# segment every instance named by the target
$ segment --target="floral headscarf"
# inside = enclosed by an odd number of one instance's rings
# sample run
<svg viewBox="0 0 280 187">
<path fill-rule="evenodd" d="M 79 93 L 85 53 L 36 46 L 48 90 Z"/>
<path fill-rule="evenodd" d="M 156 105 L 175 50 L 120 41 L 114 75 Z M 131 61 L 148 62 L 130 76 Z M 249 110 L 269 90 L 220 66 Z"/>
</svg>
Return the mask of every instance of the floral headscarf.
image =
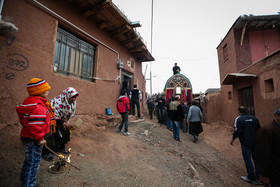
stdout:
<svg viewBox="0 0 280 187">
<path fill-rule="evenodd" d="M 78 96 L 79 94 L 74 88 L 70 87 L 67 88 L 67 89 L 62 92 L 62 94 L 58 95 L 58 96 L 51 100 L 51 104 L 55 112 L 55 118 L 64 120 L 65 119 L 67 120 L 74 116 L 74 115 L 76 108 L 76 101 L 75 101 L 71 104 L 68 103 L 68 99 L 74 96 Z"/>
</svg>

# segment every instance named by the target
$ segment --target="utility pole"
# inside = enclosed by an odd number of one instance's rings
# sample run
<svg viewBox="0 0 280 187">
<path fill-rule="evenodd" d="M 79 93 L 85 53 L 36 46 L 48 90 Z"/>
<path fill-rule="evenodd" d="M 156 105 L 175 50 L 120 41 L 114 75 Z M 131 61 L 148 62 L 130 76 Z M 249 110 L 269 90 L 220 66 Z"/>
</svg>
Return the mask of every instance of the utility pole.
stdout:
<svg viewBox="0 0 280 187">
<path fill-rule="evenodd" d="M 152 0 L 151 15 L 151 53 L 152 55 L 152 50 L 153 44 L 152 46 L 153 40 L 153 0 Z M 150 96 L 152 96 L 152 61 L 150 61 Z"/>
</svg>

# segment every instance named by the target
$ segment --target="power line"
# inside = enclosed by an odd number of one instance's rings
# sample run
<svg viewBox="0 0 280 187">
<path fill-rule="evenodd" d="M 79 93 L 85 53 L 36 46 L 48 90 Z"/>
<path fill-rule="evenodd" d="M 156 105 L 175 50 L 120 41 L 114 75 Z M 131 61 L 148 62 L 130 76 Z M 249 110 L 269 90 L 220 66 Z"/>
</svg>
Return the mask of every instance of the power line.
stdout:
<svg viewBox="0 0 280 187">
<path fill-rule="evenodd" d="M 153 40 L 153 0 L 152 0 L 151 13 L 151 53 L 152 55 Z M 152 61 L 150 61 L 150 93 L 152 96 Z"/>
<path fill-rule="evenodd" d="M 210 56 L 196 59 L 182 59 L 170 58 L 166 57 L 154 56 L 157 58 L 166 60 L 175 61 L 189 62 L 200 61 L 209 59 L 210 58 L 214 56 Z"/>
</svg>

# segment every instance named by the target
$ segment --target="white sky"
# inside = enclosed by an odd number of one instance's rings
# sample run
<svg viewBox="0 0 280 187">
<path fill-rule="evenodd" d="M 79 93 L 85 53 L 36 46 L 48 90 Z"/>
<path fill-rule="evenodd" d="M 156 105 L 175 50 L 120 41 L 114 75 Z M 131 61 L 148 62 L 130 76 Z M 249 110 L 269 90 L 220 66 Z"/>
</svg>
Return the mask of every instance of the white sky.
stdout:
<svg viewBox="0 0 280 187">
<path fill-rule="evenodd" d="M 136 29 L 143 38 L 149 51 L 155 59 L 152 63 L 152 93 L 162 92 L 168 78 L 173 75 L 172 69 L 176 61 L 181 69 L 181 73 L 188 77 L 192 84 L 193 89 L 193 93 L 205 92 L 209 88 L 220 88 L 220 83 L 218 61 L 216 48 L 239 16 L 245 14 L 261 15 L 278 14 L 280 11 L 280 0 L 196 0 L 192 1 L 188 0 L 153 0 L 153 30 L 152 51 L 151 48 L 151 30 L 152 0 L 112 0 L 120 8 L 130 21 L 140 21 L 141 27 Z M 143 69 L 143 75 L 147 64 L 146 78 L 150 79 L 150 62 L 142 63 Z M 146 91 L 150 94 L 150 80 L 146 81 Z"/>
</svg>

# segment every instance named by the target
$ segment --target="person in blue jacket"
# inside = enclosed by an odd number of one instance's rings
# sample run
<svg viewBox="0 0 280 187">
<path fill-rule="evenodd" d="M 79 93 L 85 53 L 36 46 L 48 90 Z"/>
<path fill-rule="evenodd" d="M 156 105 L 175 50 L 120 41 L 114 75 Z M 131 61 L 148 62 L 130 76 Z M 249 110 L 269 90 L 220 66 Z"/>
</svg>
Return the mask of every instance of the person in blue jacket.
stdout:
<svg viewBox="0 0 280 187">
<path fill-rule="evenodd" d="M 247 114 L 247 108 L 243 106 L 241 106 L 238 108 L 240 115 L 235 119 L 234 124 L 234 130 L 232 140 L 231 139 L 230 143 L 232 146 L 234 141 L 238 137 L 240 141 L 242 154 L 246 168 L 247 174 L 247 176 L 242 176 L 239 178 L 247 182 L 255 184 L 260 184 L 259 179 L 259 175 L 258 171 L 256 167 L 255 156 L 255 147 L 257 135 L 258 131 L 261 127 L 258 119 L 251 115 Z"/>
</svg>

